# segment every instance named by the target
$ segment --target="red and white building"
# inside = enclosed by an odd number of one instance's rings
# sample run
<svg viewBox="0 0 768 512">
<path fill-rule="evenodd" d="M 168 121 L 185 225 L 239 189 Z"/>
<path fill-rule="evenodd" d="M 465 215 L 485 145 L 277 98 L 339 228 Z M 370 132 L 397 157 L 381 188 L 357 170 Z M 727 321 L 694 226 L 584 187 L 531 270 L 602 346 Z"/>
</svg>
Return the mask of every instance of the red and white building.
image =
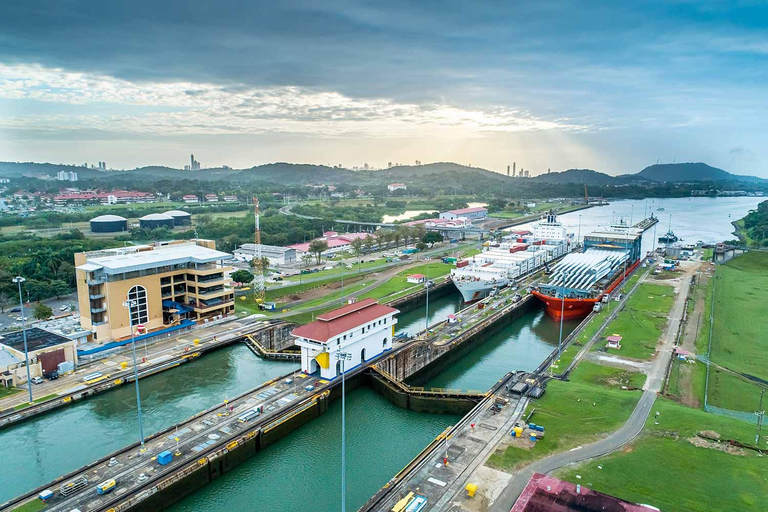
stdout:
<svg viewBox="0 0 768 512">
<path fill-rule="evenodd" d="M 393 192 L 397 190 L 407 190 L 407 187 L 405 183 L 392 183 L 387 186 L 389 192 Z"/>
<path fill-rule="evenodd" d="M 190 204 L 199 203 L 199 198 L 195 195 L 185 195 L 181 198 L 185 203 Z"/>
<path fill-rule="evenodd" d="M 145 192 L 121 190 L 114 190 L 110 192 L 98 192 L 92 191 L 70 192 L 59 194 L 54 197 L 54 202 L 59 205 L 66 204 L 113 204 L 144 203 L 153 202 L 157 199 L 154 194 Z"/>
<path fill-rule="evenodd" d="M 205 198 L 205 202 L 218 202 L 219 200 L 218 195 L 216 194 L 207 194 L 203 197 Z"/>
<path fill-rule="evenodd" d="M 407 276 L 407 282 L 410 283 L 418 284 L 423 283 L 426 281 L 426 277 L 422 274 L 412 274 Z"/>
<path fill-rule="evenodd" d="M 375 299 L 364 299 L 318 316 L 316 321 L 298 327 L 291 332 L 296 339 L 296 345 L 301 348 L 301 359 L 302 371 L 308 374 L 313 374 L 319 371 L 321 378 L 331 380 L 342 374 L 341 363 L 336 354 L 345 353 L 351 354 L 351 359 L 344 361 L 344 373 L 368 360 L 392 348 L 392 341 L 395 331 L 397 309 L 379 304 Z"/>
</svg>

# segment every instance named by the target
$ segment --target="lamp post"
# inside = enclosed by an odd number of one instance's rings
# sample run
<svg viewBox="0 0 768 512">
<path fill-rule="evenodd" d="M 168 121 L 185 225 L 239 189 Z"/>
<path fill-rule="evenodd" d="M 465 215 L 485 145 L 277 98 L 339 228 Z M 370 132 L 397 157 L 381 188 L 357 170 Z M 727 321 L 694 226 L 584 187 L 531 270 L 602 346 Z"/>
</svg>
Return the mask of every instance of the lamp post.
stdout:
<svg viewBox="0 0 768 512">
<path fill-rule="evenodd" d="M 342 418 L 341 441 L 341 457 L 342 461 L 341 470 L 341 491 L 342 495 L 341 512 L 345 512 L 346 508 L 346 473 L 345 450 L 345 362 L 351 360 L 352 356 L 350 353 L 340 351 L 335 353 L 335 358 L 340 361 L 341 366 L 342 388 Z"/>
<path fill-rule="evenodd" d="M 564 308 L 565 300 L 565 284 L 567 273 L 563 272 L 562 282 L 561 287 L 561 314 L 559 331 L 558 352 L 558 361 L 561 356 L 561 348 L 563 333 Z"/>
<path fill-rule="evenodd" d="M 24 348 L 25 358 L 25 362 L 28 384 L 29 402 L 33 403 L 32 385 L 29 364 L 26 329 L 26 322 L 21 285 L 26 279 L 20 276 L 16 276 L 12 281 L 18 285 L 20 306 L 20 312 L 22 320 L 22 328 Z"/>
<path fill-rule="evenodd" d="M 425 339 L 429 334 L 429 291 L 430 287 L 429 276 L 428 277 L 429 271 L 429 262 L 426 268 L 426 300 L 425 307 L 426 311 L 425 326 Z"/>
<path fill-rule="evenodd" d="M 133 317 L 132 313 L 134 308 L 138 307 L 138 301 L 135 299 L 129 299 L 121 304 L 128 309 L 129 317 L 129 323 L 131 334 L 132 353 L 137 405 L 141 446 L 140 453 L 144 453 L 146 451 L 145 446 L 145 442 L 143 428 L 143 420 L 142 415 L 138 373 L 135 341 L 133 321 Z"/>
</svg>

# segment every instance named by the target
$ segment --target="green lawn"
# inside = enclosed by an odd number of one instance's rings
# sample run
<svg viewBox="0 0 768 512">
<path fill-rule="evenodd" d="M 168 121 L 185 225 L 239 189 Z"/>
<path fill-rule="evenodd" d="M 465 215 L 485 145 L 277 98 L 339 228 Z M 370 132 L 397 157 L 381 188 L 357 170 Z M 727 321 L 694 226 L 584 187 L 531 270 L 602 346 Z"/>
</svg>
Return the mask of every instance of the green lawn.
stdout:
<svg viewBox="0 0 768 512">
<path fill-rule="evenodd" d="M 525 414 L 535 409 L 530 421 L 545 427 L 546 431 L 544 438 L 536 443 L 535 447 L 529 450 L 512 445 L 496 451 L 488 460 L 487 465 L 494 468 L 508 471 L 545 456 L 591 442 L 617 429 L 630 415 L 641 395 L 641 391 L 624 391 L 621 386 L 634 386 L 642 383 L 643 376 L 582 361 L 572 374 L 569 382 L 553 380 L 548 383 L 546 392 L 542 399 L 531 401 Z"/>
<path fill-rule="evenodd" d="M 649 359 L 653 356 L 659 338 L 667 322 L 668 315 L 674 301 L 674 290 L 671 286 L 648 283 L 642 283 L 627 301 L 624 308 L 606 328 L 603 333 L 603 337 L 613 334 L 618 334 L 622 336 L 621 349 L 606 349 L 603 342 L 599 341 L 593 346 L 593 350 L 600 350 L 625 357 L 644 360 Z"/>
<path fill-rule="evenodd" d="M 33 500 L 28 502 L 15 508 L 14 508 L 12 512 L 37 512 L 42 510 L 46 508 L 45 504 L 42 500 L 38 499 Z"/>
<path fill-rule="evenodd" d="M 33 402 L 35 404 L 49 400 L 58 396 L 58 394 L 53 393 L 55 394 L 50 394 L 45 396 L 34 399 Z M 21 410 L 27 408 L 31 404 L 27 403 L 23 403 L 18 405 L 13 408 L 16 410 Z"/>
<path fill-rule="evenodd" d="M 0 399 L 2 399 L 20 392 L 23 391 L 21 388 L 10 387 L 0 386 Z"/>
<path fill-rule="evenodd" d="M 768 302 L 768 253 L 752 251 L 735 258 L 726 264 L 717 266 L 716 277 L 716 298 L 711 360 L 734 371 L 753 375 L 768 381 L 768 331 L 765 324 L 765 309 Z"/>
<path fill-rule="evenodd" d="M 758 457 L 755 452 L 745 450 L 745 455 L 734 455 L 713 449 L 693 446 L 687 439 L 704 430 L 714 430 L 727 439 L 734 439 L 750 444 L 754 442 L 754 428 L 748 424 L 685 407 L 665 399 L 658 399 L 641 436 L 627 448 L 618 453 L 560 471 L 556 476 L 630 501 L 650 504 L 666 512 L 765 511 L 768 492 L 768 457 Z"/>
</svg>

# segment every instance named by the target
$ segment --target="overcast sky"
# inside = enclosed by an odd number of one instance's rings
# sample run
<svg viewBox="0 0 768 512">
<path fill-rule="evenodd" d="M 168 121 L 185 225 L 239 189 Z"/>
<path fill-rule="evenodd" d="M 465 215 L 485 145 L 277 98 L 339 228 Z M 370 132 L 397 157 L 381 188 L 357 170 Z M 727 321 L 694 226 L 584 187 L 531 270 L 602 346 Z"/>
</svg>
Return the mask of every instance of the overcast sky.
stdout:
<svg viewBox="0 0 768 512">
<path fill-rule="evenodd" d="M 565 0 L 441 1 L 182 1 L 8 0 L 0 16 L 0 160 L 75 163 L 106 161 L 111 168 L 126 168 L 154 164 L 182 167 L 193 151 L 203 165 L 243 167 L 277 161 L 352 165 L 452 161 L 503 171 L 513 162 L 535 173 L 579 167 L 616 174 L 637 171 L 657 161 L 703 161 L 736 173 L 768 176 L 768 4 L 763 1 L 571 1 Z"/>
</svg>

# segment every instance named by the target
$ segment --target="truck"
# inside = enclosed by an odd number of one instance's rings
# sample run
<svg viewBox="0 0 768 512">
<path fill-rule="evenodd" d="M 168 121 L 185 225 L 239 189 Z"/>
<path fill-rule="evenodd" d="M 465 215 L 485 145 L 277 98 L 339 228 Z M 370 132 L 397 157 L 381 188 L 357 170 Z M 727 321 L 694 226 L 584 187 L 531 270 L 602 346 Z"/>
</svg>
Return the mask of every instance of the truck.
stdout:
<svg viewBox="0 0 768 512">
<path fill-rule="evenodd" d="M 420 251 L 416 248 L 409 248 L 401 250 L 402 254 L 413 254 L 418 252 Z"/>
<path fill-rule="evenodd" d="M 445 257 L 441 258 L 442 263 L 450 264 L 454 264 L 457 262 L 457 258 L 453 257 Z"/>
</svg>

